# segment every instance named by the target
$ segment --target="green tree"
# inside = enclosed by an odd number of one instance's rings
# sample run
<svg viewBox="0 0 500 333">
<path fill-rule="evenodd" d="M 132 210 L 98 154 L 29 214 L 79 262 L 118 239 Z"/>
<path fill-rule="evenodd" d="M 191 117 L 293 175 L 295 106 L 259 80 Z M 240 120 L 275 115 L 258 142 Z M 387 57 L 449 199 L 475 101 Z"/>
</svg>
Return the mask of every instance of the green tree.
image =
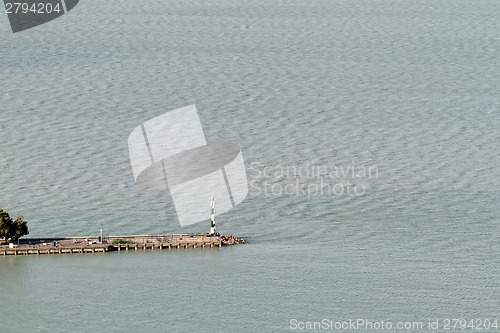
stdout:
<svg viewBox="0 0 500 333">
<path fill-rule="evenodd" d="M 22 215 L 17 216 L 16 220 L 12 220 L 8 213 L 2 209 L 0 209 L 0 239 L 10 240 L 13 241 L 17 241 L 21 237 L 29 234 L 27 223 L 24 219 Z"/>
</svg>

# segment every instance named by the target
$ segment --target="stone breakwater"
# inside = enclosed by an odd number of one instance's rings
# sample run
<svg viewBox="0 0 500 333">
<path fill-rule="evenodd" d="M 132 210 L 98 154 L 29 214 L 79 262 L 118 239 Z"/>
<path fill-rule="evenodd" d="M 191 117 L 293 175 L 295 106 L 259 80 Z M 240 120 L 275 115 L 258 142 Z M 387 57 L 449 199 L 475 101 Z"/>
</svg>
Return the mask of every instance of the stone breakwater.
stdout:
<svg viewBox="0 0 500 333">
<path fill-rule="evenodd" d="M 13 244 L 14 243 L 0 245 L 0 255 L 20 255 L 43 254 L 87 253 L 138 250 L 159 250 L 177 248 L 203 248 L 208 247 L 212 248 L 245 243 L 245 240 L 236 237 L 232 235 L 221 235 L 211 236 L 207 234 L 174 234 L 170 235 L 142 235 L 112 236 L 100 238 L 98 237 L 76 237 L 54 238 L 28 238 L 20 240 L 19 243 Z"/>
</svg>

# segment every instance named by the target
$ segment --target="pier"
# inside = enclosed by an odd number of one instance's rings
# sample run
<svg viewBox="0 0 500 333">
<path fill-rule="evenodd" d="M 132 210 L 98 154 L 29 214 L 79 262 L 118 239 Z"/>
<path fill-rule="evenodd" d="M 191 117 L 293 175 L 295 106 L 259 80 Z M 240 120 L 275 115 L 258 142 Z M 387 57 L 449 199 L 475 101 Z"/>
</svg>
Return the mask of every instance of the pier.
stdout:
<svg viewBox="0 0 500 333">
<path fill-rule="evenodd" d="M 114 251 L 137 251 L 190 248 L 211 248 L 246 243 L 243 239 L 232 236 L 201 234 L 173 234 L 171 235 L 147 235 L 111 236 L 103 238 L 95 237 L 42 238 L 31 238 L 21 239 L 18 244 L 12 244 L 0 245 L 0 255 L 36 255 L 45 254 L 104 253 Z"/>
</svg>

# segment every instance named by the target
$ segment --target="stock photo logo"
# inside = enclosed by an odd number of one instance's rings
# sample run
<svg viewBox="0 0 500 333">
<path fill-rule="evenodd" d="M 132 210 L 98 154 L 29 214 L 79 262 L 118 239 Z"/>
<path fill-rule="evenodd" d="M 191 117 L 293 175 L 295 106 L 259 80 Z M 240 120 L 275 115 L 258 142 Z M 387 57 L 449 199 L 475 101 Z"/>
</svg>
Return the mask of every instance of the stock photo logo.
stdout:
<svg viewBox="0 0 500 333">
<path fill-rule="evenodd" d="M 326 197 L 338 197 L 342 196 L 355 197 L 365 196 L 367 188 L 374 184 L 379 178 L 379 168 L 375 165 L 366 165 L 353 162 L 338 165 L 332 162 L 325 164 L 319 164 L 314 161 L 309 161 L 300 165 L 287 165 L 271 164 L 256 162 L 252 162 L 249 169 L 250 173 L 249 178 L 250 195 L 257 196 L 263 195 L 267 197 L 288 196 L 301 196 L 309 200 L 313 197 L 321 196 Z"/>
<path fill-rule="evenodd" d="M 186 226 L 206 220 L 208 208 L 213 195 L 217 201 L 217 215 L 226 212 L 244 200 L 248 193 L 248 186 L 245 165 L 240 147 L 236 143 L 223 142 L 207 143 L 195 104 L 162 114 L 147 121 L 133 130 L 128 138 L 129 157 L 135 182 L 146 190 L 152 189 L 170 191 L 178 218 L 181 226 Z"/>
<path fill-rule="evenodd" d="M 79 0 L 4 0 L 5 8 L 5 12 L 8 17 L 12 31 L 14 33 L 29 29 L 53 20 L 67 13 L 71 10 L 78 4 Z"/>
</svg>

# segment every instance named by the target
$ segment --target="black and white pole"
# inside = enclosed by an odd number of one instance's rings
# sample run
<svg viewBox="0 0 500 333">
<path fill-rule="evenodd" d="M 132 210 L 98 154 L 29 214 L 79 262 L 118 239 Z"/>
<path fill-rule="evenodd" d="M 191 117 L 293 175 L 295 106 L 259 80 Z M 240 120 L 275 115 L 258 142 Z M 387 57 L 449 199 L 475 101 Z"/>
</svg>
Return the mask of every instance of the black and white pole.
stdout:
<svg viewBox="0 0 500 333">
<path fill-rule="evenodd" d="M 215 206 L 215 201 L 213 196 L 212 195 L 211 202 L 211 206 L 210 210 L 211 214 L 211 227 L 210 231 L 209 236 L 212 236 L 216 235 L 215 215 L 216 211 Z"/>
</svg>

